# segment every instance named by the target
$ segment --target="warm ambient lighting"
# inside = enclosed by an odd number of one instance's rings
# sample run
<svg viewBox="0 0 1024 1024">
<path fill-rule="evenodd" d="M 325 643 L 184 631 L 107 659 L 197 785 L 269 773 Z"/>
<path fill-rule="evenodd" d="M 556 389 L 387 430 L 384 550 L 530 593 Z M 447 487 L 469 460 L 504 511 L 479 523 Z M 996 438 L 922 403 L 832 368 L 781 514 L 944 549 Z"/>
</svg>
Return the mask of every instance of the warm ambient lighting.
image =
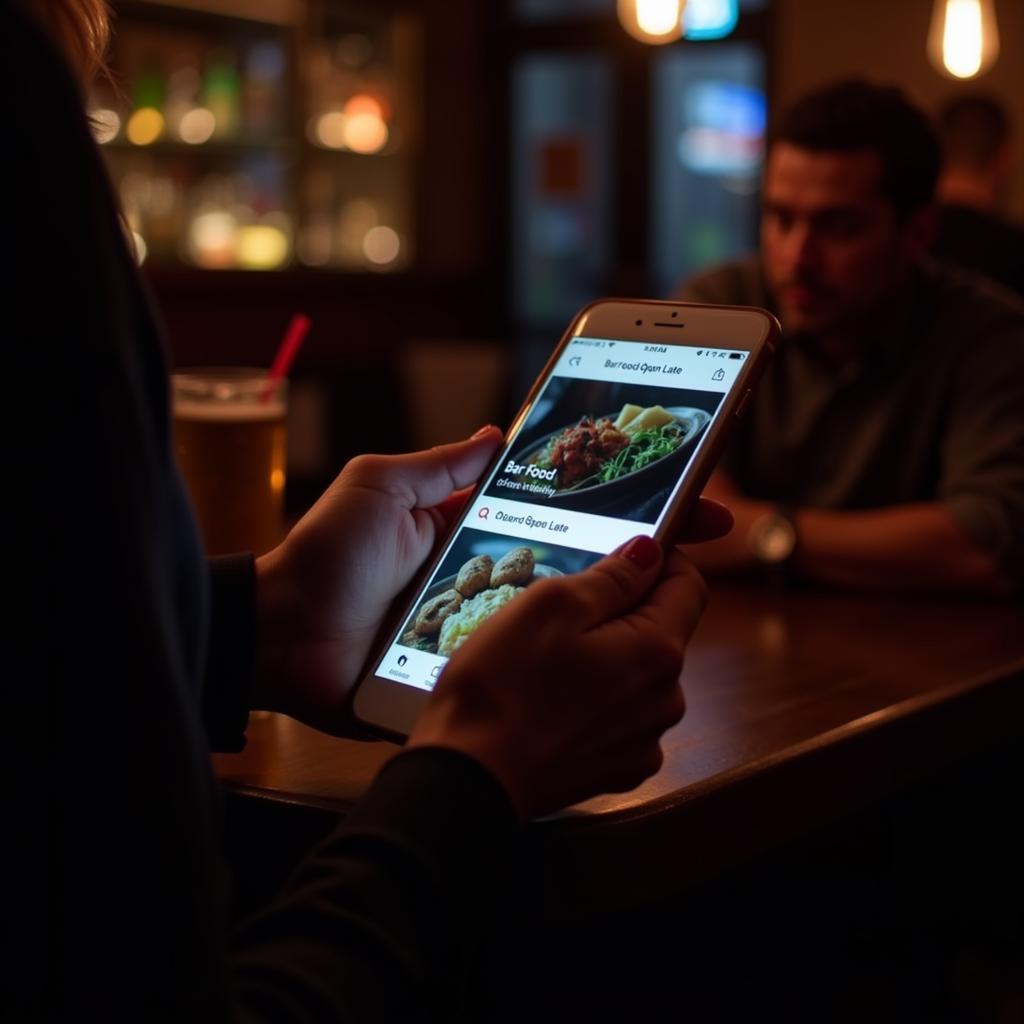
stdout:
<svg viewBox="0 0 1024 1024">
<path fill-rule="evenodd" d="M 207 142 L 214 134 L 216 127 L 216 120 L 212 111 L 203 107 L 194 107 L 186 112 L 181 118 L 178 129 L 178 133 L 182 141 L 188 144 L 195 145 Z"/>
<path fill-rule="evenodd" d="M 371 264 L 383 267 L 394 262 L 400 253 L 401 245 L 399 236 L 395 230 L 387 226 L 379 225 L 369 230 L 364 237 L 362 245 L 364 255 Z"/>
<path fill-rule="evenodd" d="M 189 254 L 198 266 L 208 269 L 221 269 L 233 266 L 235 262 L 235 248 L 238 224 L 235 217 L 225 211 L 214 210 L 196 215 L 189 226 L 188 246 Z"/>
<path fill-rule="evenodd" d="M 383 116 L 382 104 L 372 96 L 360 94 L 350 98 L 345 104 L 342 111 L 332 111 L 321 114 L 311 122 L 309 132 L 314 141 L 325 148 L 350 151 L 361 154 L 375 154 L 385 147 L 389 138 L 389 130 Z"/>
<path fill-rule="evenodd" d="M 245 269 L 256 270 L 269 270 L 280 266 L 287 260 L 289 248 L 288 236 L 280 227 L 264 224 L 248 225 L 238 229 L 236 241 L 236 258 L 238 265 Z"/>
<path fill-rule="evenodd" d="M 352 151 L 362 154 L 371 154 L 380 151 L 387 143 L 389 134 L 387 126 L 379 115 L 370 113 L 359 113 L 345 118 L 344 137 L 345 145 Z"/>
<path fill-rule="evenodd" d="M 994 64 L 999 52 L 999 41 L 993 0 L 935 0 L 927 48 L 930 59 L 940 72 L 957 79 L 969 79 L 984 73 Z"/>
<path fill-rule="evenodd" d="M 314 134 L 317 142 L 324 147 L 334 149 L 345 149 L 345 134 L 347 119 L 343 113 L 337 112 L 330 112 L 321 115 L 315 122 Z"/>
<path fill-rule="evenodd" d="M 618 13 L 621 24 L 630 35 L 643 42 L 654 44 L 662 44 L 679 40 L 682 35 L 683 0 L 618 0 Z"/>
<path fill-rule="evenodd" d="M 344 105 L 343 112 L 348 117 L 360 115 L 370 115 L 382 120 L 384 113 L 380 102 L 375 98 L 367 94 L 358 94 L 349 98 Z"/>
<path fill-rule="evenodd" d="M 163 132 L 165 123 L 163 115 L 153 107 L 143 107 L 136 110 L 128 120 L 125 131 L 129 141 L 138 146 L 145 146 L 151 144 L 159 139 Z"/>
</svg>

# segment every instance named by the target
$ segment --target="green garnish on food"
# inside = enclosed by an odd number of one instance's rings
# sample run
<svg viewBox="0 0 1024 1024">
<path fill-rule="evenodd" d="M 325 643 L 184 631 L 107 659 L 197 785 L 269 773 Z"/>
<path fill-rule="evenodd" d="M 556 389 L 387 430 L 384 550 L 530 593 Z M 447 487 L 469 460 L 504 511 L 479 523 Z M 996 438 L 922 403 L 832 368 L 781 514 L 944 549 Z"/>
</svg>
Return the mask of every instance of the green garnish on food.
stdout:
<svg viewBox="0 0 1024 1024">
<path fill-rule="evenodd" d="M 654 429 L 641 431 L 635 434 L 628 445 L 602 467 L 596 477 L 602 484 L 644 468 L 653 462 L 673 452 L 682 443 L 683 431 L 674 422 Z"/>
</svg>

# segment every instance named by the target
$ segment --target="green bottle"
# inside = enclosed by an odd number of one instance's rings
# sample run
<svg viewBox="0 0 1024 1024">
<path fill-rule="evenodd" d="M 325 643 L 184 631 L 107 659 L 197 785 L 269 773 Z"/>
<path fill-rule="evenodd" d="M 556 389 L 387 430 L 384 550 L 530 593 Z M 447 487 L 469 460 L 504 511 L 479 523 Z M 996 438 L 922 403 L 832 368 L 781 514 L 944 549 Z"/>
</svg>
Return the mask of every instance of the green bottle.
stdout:
<svg viewBox="0 0 1024 1024">
<path fill-rule="evenodd" d="M 216 122 L 214 136 L 218 138 L 233 138 L 238 136 L 240 121 L 240 83 L 232 54 L 220 51 L 209 54 L 204 81 L 204 95 L 205 105 L 214 115 Z"/>
</svg>

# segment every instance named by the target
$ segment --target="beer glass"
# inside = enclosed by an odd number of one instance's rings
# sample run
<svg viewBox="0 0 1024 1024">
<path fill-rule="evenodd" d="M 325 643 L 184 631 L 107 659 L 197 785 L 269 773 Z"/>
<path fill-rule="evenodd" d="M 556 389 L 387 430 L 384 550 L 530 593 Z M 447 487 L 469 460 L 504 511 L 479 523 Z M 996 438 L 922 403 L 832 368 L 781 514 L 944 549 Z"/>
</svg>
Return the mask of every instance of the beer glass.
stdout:
<svg viewBox="0 0 1024 1024">
<path fill-rule="evenodd" d="M 172 375 L 172 397 L 176 456 L 198 518 L 207 554 L 214 555 L 245 551 L 261 554 L 275 546 L 283 536 L 283 506 L 285 479 L 287 384 L 282 378 L 271 390 L 266 370 L 251 368 L 212 368 L 185 369 Z"/>
</svg>

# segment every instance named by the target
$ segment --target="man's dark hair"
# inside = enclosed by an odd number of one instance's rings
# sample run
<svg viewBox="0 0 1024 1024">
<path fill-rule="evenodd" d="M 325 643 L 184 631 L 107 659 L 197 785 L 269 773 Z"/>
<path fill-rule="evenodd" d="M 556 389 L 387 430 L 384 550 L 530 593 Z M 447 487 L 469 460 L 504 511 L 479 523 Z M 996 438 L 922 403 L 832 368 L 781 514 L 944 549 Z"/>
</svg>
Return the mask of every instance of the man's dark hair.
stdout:
<svg viewBox="0 0 1024 1024">
<path fill-rule="evenodd" d="M 971 94 L 957 97 L 945 104 L 939 112 L 938 122 L 944 157 L 947 165 L 974 170 L 985 170 L 990 167 L 1009 139 L 1009 120 L 1005 110 L 999 102 L 987 95 Z"/>
<path fill-rule="evenodd" d="M 875 85 L 859 78 L 841 81 L 805 95 L 783 113 L 773 135 L 773 142 L 784 142 L 802 149 L 820 152 L 869 150 L 878 154 L 882 167 L 880 192 L 891 204 L 900 218 L 905 217 L 932 200 L 940 167 L 940 148 L 935 134 L 925 114 L 911 103 L 899 87 Z"/>
</svg>

